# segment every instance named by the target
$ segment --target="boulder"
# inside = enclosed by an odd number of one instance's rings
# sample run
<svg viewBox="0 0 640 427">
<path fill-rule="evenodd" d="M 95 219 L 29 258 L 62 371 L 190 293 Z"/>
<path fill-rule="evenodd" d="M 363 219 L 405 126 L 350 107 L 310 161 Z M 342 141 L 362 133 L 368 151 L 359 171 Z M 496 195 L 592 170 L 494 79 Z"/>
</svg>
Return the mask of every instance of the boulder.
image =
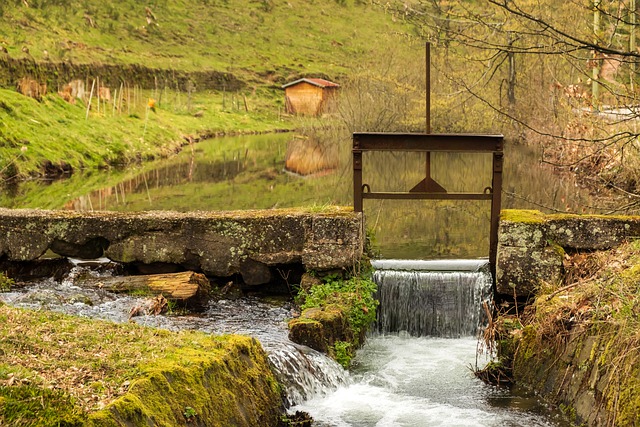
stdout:
<svg viewBox="0 0 640 427">
<path fill-rule="evenodd" d="M 496 290 L 498 294 L 520 297 L 533 297 L 542 282 L 557 284 L 561 282 L 563 275 L 563 252 L 561 248 L 556 246 L 537 247 L 515 246 L 500 246 L 498 250 L 498 257 L 500 261 L 497 266 L 496 273 Z"/>
<path fill-rule="evenodd" d="M 532 297 L 542 282 L 555 284 L 561 281 L 563 273 L 563 258 L 566 251 L 589 251 L 611 249 L 640 235 L 640 217 L 630 216 L 568 215 L 564 214 L 546 215 L 538 211 L 526 210 L 504 210 L 501 214 L 498 242 L 496 273 L 496 289 L 499 294 L 521 297 Z"/>
</svg>

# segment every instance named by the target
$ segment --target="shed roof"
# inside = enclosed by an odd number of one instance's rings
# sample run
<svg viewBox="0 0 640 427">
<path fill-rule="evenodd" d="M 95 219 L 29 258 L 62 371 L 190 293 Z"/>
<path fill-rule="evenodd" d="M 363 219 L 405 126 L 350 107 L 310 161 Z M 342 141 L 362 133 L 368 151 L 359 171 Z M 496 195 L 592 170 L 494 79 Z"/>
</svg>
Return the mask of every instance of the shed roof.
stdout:
<svg viewBox="0 0 640 427">
<path fill-rule="evenodd" d="M 300 83 L 305 82 L 322 88 L 333 87 L 339 87 L 340 85 L 324 79 L 318 78 L 302 78 L 295 81 L 286 84 L 282 86 L 283 89 L 289 87 L 296 85 Z"/>
</svg>

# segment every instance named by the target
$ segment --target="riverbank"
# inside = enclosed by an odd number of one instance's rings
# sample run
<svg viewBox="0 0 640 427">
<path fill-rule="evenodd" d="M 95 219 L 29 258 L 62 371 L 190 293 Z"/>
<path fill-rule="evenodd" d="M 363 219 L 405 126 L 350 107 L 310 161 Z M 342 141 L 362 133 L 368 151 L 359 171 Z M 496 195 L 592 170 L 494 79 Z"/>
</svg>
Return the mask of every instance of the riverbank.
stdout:
<svg viewBox="0 0 640 427">
<path fill-rule="evenodd" d="M 511 368 L 514 382 L 529 387 L 560 407 L 578 425 L 600 426 L 621 425 L 637 425 L 640 421 L 640 355 L 637 350 L 640 342 L 639 304 L 640 284 L 638 277 L 640 270 L 640 244 L 634 241 L 609 250 L 566 254 L 563 258 L 564 275 L 562 281 L 551 283 L 543 282 L 536 293 L 535 301 L 516 317 L 512 315 L 499 317 L 492 326 L 499 339 L 497 346 L 505 369 Z"/>
<path fill-rule="evenodd" d="M 213 336 L 199 332 L 185 331 L 177 333 L 134 325 L 92 320 L 45 311 L 23 310 L 0 304 L 0 331 L 4 339 L 0 343 L 0 424 L 10 426 L 82 426 L 148 425 L 150 421 L 159 426 L 194 425 L 227 426 L 276 425 L 283 410 L 279 387 L 260 344 L 250 337 L 230 336 Z"/>
<path fill-rule="evenodd" d="M 5 180 L 12 178 L 22 179 L 32 176 L 58 177 L 80 170 L 94 170 L 128 165 L 173 155 L 186 146 L 204 138 L 221 135 L 261 133 L 290 130 L 299 125 L 291 118 L 285 120 L 265 99 L 252 98 L 247 101 L 252 111 L 237 108 L 223 98 L 223 94 L 194 93 L 189 99 L 183 94 L 165 94 L 164 101 L 156 102 L 151 109 L 148 101 L 153 95 L 152 90 L 139 94 L 141 100 L 131 106 L 117 109 L 110 102 L 99 111 L 95 100 L 91 109 L 83 102 L 68 103 L 56 94 L 48 95 L 39 102 L 11 90 L 0 89 L 0 131 L 4 141 L 0 146 L 0 176 Z"/>
<path fill-rule="evenodd" d="M 389 47 L 406 55 L 410 48 L 397 42 L 412 30 L 412 25 L 397 20 L 388 8 L 362 2 L 330 2 L 318 7 L 299 0 L 279 4 L 269 1 L 248 4 L 238 0 L 219 2 L 189 0 L 180 3 L 145 5 L 129 0 L 113 4 L 89 0 L 80 5 L 75 2 L 19 2 L 0 6 L 0 91 L 0 179 L 40 176 L 54 177 L 76 170 L 105 168 L 168 156 L 194 140 L 215 135 L 272 132 L 300 127 L 296 118 L 287 116 L 283 85 L 303 77 L 322 77 L 344 84 L 347 76 Z M 353 31 L 353 15 L 368 22 L 367 27 Z M 298 29 L 305 27 L 304 37 L 297 37 Z M 35 98 L 19 94 L 16 89 Z"/>
</svg>

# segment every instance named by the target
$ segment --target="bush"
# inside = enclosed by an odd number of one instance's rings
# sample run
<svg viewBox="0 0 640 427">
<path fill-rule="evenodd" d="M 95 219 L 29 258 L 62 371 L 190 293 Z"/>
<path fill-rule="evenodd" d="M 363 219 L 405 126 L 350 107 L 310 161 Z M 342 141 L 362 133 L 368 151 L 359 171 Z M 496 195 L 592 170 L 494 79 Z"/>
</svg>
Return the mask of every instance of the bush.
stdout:
<svg viewBox="0 0 640 427">
<path fill-rule="evenodd" d="M 6 276 L 5 274 L 0 272 L 0 292 L 8 292 L 12 289 L 10 288 L 15 285 L 15 281 L 12 279 Z"/>
</svg>

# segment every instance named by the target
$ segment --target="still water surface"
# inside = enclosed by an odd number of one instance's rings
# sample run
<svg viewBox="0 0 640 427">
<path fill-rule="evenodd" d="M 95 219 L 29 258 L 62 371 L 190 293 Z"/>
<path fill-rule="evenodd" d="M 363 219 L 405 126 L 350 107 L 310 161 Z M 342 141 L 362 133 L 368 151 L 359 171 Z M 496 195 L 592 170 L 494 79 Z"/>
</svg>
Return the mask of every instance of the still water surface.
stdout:
<svg viewBox="0 0 640 427">
<path fill-rule="evenodd" d="M 176 157 L 121 170 L 75 174 L 68 179 L 54 182 L 30 181 L 0 190 L 0 206 L 18 208 L 139 211 L 144 210 L 174 210 L 183 211 L 206 210 L 265 209 L 303 206 L 352 205 L 352 174 L 350 162 L 351 140 L 339 141 L 340 165 L 332 171 L 308 177 L 297 176 L 283 170 L 288 146 L 294 138 L 293 134 L 262 135 L 215 138 L 185 148 Z M 366 200 L 364 205 L 368 228 L 373 231 L 375 242 L 383 258 L 418 259 L 443 258 L 473 258 L 488 255 L 489 201 L 380 201 Z M 539 155 L 527 147 L 507 144 L 505 158 L 503 208 L 528 208 L 577 212 L 597 212 L 588 194 L 567 178 L 559 179 L 550 169 L 539 163 Z M 364 181 L 375 191 L 407 191 L 423 178 L 425 158 L 423 154 L 364 153 Z M 449 191 L 481 191 L 491 184 L 491 155 L 432 153 L 432 177 Z"/>
</svg>

